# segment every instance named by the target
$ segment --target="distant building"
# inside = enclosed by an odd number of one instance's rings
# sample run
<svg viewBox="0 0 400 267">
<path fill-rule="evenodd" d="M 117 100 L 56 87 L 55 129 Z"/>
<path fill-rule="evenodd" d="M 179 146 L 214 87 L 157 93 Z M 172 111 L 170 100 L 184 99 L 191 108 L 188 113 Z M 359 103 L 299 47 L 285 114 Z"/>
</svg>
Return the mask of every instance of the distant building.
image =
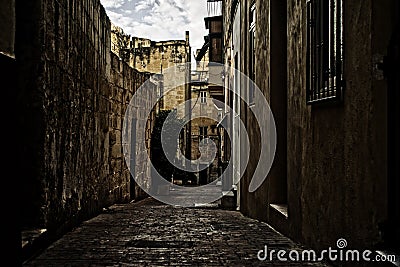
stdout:
<svg viewBox="0 0 400 267">
<path fill-rule="evenodd" d="M 190 105 L 191 94 L 190 90 L 191 60 L 191 49 L 189 39 L 189 31 L 185 32 L 185 40 L 175 40 L 155 42 L 145 38 L 133 37 L 124 33 L 124 31 L 119 27 L 112 25 L 111 37 L 112 43 L 112 51 L 133 68 L 139 71 L 155 74 L 152 78 L 157 80 L 159 89 L 159 101 L 158 106 L 160 110 L 177 110 L 178 118 L 185 119 L 190 112 Z M 189 159 L 191 156 L 191 147 L 190 142 L 191 134 L 190 123 L 185 128 L 183 140 L 181 142 L 185 151 L 184 155 Z"/>
<path fill-rule="evenodd" d="M 112 51 L 118 55 L 133 68 L 143 72 L 148 72 L 156 74 L 164 74 L 162 87 L 164 92 L 170 91 L 162 98 L 161 105 L 161 109 L 166 110 L 171 110 L 176 108 L 190 98 L 190 91 L 189 87 L 190 75 L 190 69 L 191 55 L 191 48 L 189 42 L 189 32 L 186 32 L 186 40 L 175 40 L 155 42 L 145 38 L 133 37 L 124 33 L 120 27 L 112 25 Z M 177 68 L 173 73 L 171 71 L 165 72 L 170 68 Z M 178 83 L 183 85 L 174 88 L 174 85 Z M 183 108 L 181 116 L 185 113 Z"/>
<path fill-rule="evenodd" d="M 206 158 L 211 157 L 213 152 L 216 152 L 216 154 L 213 163 L 206 169 L 198 174 L 198 180 L 201 185 L 207 184 L 215 180 L 220 175 L 221 159 L 221 138 L 222 138 L 218 124 L 222 117 L 223 107 L 215 104 L 209 90 L 209 54 L 207 50 L 201 60 L 196 62 L 196 70 L 192 72 L 191 79 L 192 83 L 192 104 L 191 113 L 192 117 L 191 126 L 191 146 L 192 150 L 191 153 L 192 159 L 200 159 L 201 154 L 205 153 Z M 202 140 L 206 140 L 206 138 L 215 143 L 217 147 L 217 151 L 214 151 L 209 149 L 204 150 L 200 154 L 200 148 Z M 199 165 L 208 165 L 208 162 L 199 162 L 198 170 L 201 166 Z M 199 48 L 196 53 L 197 57 L 201 51 Z"/>
</svg>

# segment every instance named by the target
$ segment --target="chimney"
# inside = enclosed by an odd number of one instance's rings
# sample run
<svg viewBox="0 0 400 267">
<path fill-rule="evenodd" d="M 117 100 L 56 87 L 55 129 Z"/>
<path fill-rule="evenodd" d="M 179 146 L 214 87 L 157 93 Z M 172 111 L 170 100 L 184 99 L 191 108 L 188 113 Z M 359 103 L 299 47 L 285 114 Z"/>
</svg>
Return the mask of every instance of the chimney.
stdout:
<svg viewBox="0 0 400 267">
<path fill-rule="evenodd" d="M 189 43 L 189 31 L 186 31 L 186 44 L 188 47 Z"/>
</svg>

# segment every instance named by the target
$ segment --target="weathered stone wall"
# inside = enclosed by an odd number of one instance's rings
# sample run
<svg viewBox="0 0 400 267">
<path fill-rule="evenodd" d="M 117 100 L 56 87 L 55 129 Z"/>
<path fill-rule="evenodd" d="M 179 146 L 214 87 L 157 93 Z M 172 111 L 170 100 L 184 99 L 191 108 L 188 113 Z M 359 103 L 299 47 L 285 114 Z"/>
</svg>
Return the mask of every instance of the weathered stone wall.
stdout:
<svg viewBox="0 0 400 267">
<path fill-rule="evenodd" d="M 125 194 L 125 199 L 129 197 L 129 193 L 137 199 L 147 196 L 139 186 L 132 186 L 134 182 L 131 178 L 142 182 L 140 183 L 150 189 L 150 167 L 148 163 L 151 131 L 153 127 L 155 119 L 155 109 L 149 114 L 140 111 L 146 108 L 151 110 L 156 102 L 157 92 L 156 85 L 150 82 L 145 82 L 150 79 L 150 73 L 142 73 L 132 68 L 125 62 L 120 60 L 116 54 L 111 53 L 111 73 L 109 82 L 110 86 L 110 105 L 111 109 L 109 114 L 110 128 L 110 145 L 111 165 L 110 174 L 115 194 L 115 201 L 118 201 L 121 194 Z M 135 131 L 138 126 L 146 128 L 146 136 L 137 136 L 133 141 L 129 131 L 125 132 L 128 143 L 134 142 L 135 154 L 134 164 L 129 171 L 126 162 L 131 162 L 131 155 L 126 155 L 126 160 L 123 156 L 123 150 L 122 137 L 124 130 L 129 129 Z M 142 98 L 136 98 L 136 101 L 131 102 L 133 95 L 140 87 L 143 91 L 141 91 Z M 131 111 L 135 110 L 136 112 L 125 117 L 129 103 Z M 146 145 L 144 148 L 141 141 L 145 141 Z M 133 189 L 135 192 L 128 192 Z"/>
<path fill-rule="evenodd" d="M 0 53 L 7 54 L 5 55 L 14 56 L 15 27 L 15 0 L 1 0 L 0 3 Z"/>
<path fill-rule="evenodd" d="M 261 185 L 260 189 L 252 193 L 247 190 L 250 180 L 258 164 L 262 164 L 259 160 L 259 155 L 260 151 L 258 146 L 252 147 L 249 163 L 242 188 L 242 201 L 243 210 L 249 215 L 258 219 L 267 220 L 271 223 L 274 223 L 276 229 L 283 231 L 287 228 L 281 220 L 286 220 L 286 218 L 272 208 L 271 204 L 278 205 L 285 207 L 287 203 L 287 180 L 286 176 L 287 160 L 287 93 L 287 62 L 286 57 L 287 45 L 286 41 L 287 37 L 286 22 L 286 2 L 278 0 L 262 1 L 260 0 L 255 2 L 256 13 L 255 40 L 255 64 L 254 62 L 255 73 L 254 82 L 263 93 L 268 102 L 274 118 L 277 136 L 277 141 L 273 164 L 264 183 Z M 268 117 L 262 118 L 258 123 L 250 110 L 246 110 L 242 112 L 242 118 L 245 122 L 250 137 L 250 141 L 253 145 L 261 142 L 259 129 L 253 125 L 260 123 L 267 123 Z M 251 73 L 250 60 L 254 53 L 249 46 L 243 51 L 245 60 L 242 68 L 244 73 Z M 246 10 L 246 14 L 250 13 L 252 1 L 247 1 Z M 250 44 L 250 36 L 246 31 L 243 36 Z M 258 205 L 254 208 L 254 202 L 267 203 L 264 205 Z M 248 19 L 245 14 L 242 18 L 242 24 Z M 257 99 L 255 99 L 255 105 L 260 105 Z M 249 21 L 246 28 L 250 28 Z M 269 28 L 264 26 L 269 24 Z"/>
<path fill-rule="evenodd" d="M 270 57 L 268 52 L 270 48 L 269 28 L 263 26 L 268 24 L 269 18 L 269 13 L 262 14 L 263 10 L 269 9 L 269 1 L 256 1 L 257 20 L 256 21 L 256 40 L 255 44 L 256 54 L 256 76 L 254 81 L 265 96 L 269 103 L 271 98 L 270 93 Z M 268 209 L 268 196 L 270 187 L 269 185 L 271 178 L 264 182 L 258 190 L 252 193 L 248 191 L 251 179 L 259 161 L 259 156 L 260 150 L 259 146 L 250 146 L 250 156 L 248 165 L 244 176 L 241 181 L 240 203 L 240 207 L 245 215 L 262 220 L 266 220 L 266 216 Z M 245 124 L 248 130 L 250 144 L 260 144 L 259 128 L 253 126 L 259 124 L 249 111 L 242 105 L 241 117 Z M 241 4 L 241 22 L 243 27 L 241 35 L 242 43 L 250 43 L 250 38 L 249 31 L 250 25 L 248 19 L 252 1 L 243 1 Z M 250 62 L 249 62 L 252 52 L 249 45 L 242 47 L 241 56 L 243 60 L 240 69 L 244 74 L 249 75 Z M 253 205 L 258 202 L 264 204 L 260 205 Z M 269 119 L 264 118 L 266 122 Z"/>
<path fill-rule="evenodd" d="M 306 41 L 306 7 L 304 2 L 288 1 L 288 23 L 289 33 L 288 68 L 289 72 L 288 87 L 288 170 L 289 187 L 295 192 L 289 192 L 297 206 L 293 206 L 293 210 L 302 210 L 302 235 L 306 242 L 315 246 L 324 246 L 334 243 L 340 236 L 349 237 L 351 245 L 367 247 L 381 241 L 379 225 L 386 220 L 387 192 L 386 184 L 387 178 L 386 105 L 387 101 L 385 92 L 387 87 L 385 80 L 377 80 L 373 73 L 373 59 L 376 54 L 385 55 L 391 32 L 390 22 L 383 17 L 385 5 L 389 11 L 391 1 L 385 1 L 376 5 L 374 1 L 344 1 L 344 56 L 345 65 L 344 70 L 345 88 L 343 105 L 319 107 L 305 105 Z M 374 27 L 386 21 L 379 29 Z M 300 203 L 293 198 L 301 199 Z"/>
<path fill-rule="evenodd" d="M 237 107 L 234 97 L 226 94 L 226 101 L 233 101 L 230 105 L 240 116 L 247 129 L 247 133 L 241 133 L 237 140 L 231 139 L 233 152 L 231 160 L 236 158 L 235 154 L 241 154 L 237 151 L 250 149 L 250 158 L 245 173 L 239 183 L 238 202 L 241 212 L 248 216 L 266 221 L 267 205 L 267 201 L 269 184 L 266 182 L 255 193 L 250 193 L 248 190 L 251 178 L 257 166 L 260 151 L 260 147 L 253 144 L 260 144 L 260 140 L 258 127 L 253 127 L 258 124 L 245 102 L 239 102 Z M 249 59 L 253 54 L 250 50 L 250 37 L 249 32 L 250 26 L 248 18 L 250 9 L 253 1 L 240 1 L 234 9 L 232 5 L 235 1 L 227 0 L 224 5 L 224 42 L 226 57 L 225 64 L 238 70 L 243 74 L 248 75 L 250 66 Z M 257 75 L 258 79 L 254 81 L 264 93 L 267 99 L 270 99 L 268 90 L 269 82 L 269 57 L 266 56 L 269 49 L 268 27 L 264 27 L 268 22 L 268 16 L 259 16 L 257 13 L 257 51 L 258 55 L 256 64 Z M 226 85 L 233 89 L 235 82 L 234 74 L 231 70 Z M 265 10 L 268 6 L 268 1 L 256 1 L 257 6 L 257 10 Z M 242 97 L 247 97 L 249 85 L 243 83 L 240 90 Z M 244 147 L 243 137 L 248 134 L 251 147 Z M 234 160 L 234 165 L 239 163 Z M 254 203 L 264 203 L 255 205 Z"/>
<path fill-rule="evenodd" d="M 185 84 L 189 81 L 190 69 L 186 66 L 190 59 L 190 48 L 188 40 L 176 40 L 155 42 L 145 38 L 133 37 L 124 33 L 122 29 L 113 25 L 112 28 L 112 50 L 123 60 L 129 63 L 130 66 L 138 71 L 164 74 L 164 85 L 163 83 L 164 92 L 169 91 L 164 96 L 162 100 L 161 109 L 167 110 L 171 110 L 177 107 L 190 97 L 187 93 L 188 88 L 184 85 L 176 87 L 177 83 Z M 179 112 L 180 116 L 184 115 L 184 111 Z M 172 71 L 173 67 L 177 69 Z"/>
<path fill-rule="evenodd" d="M 325 248 L 334 244 L 338 238 L 346 238 L 353 247 L 370 247 L 382 241 L 381 226 L 387 219 L 387 82 L 382 75 L 378 76 L 373 60 L 386 54 L 393 28 L 391 20 L 385 19 L 384 14 L 393 9 L 394 1 L 388 0 L 378 4 L 373 1 L 344 1 L 344 71 L 345 87 L 343 103 L 336 105 L 307 106 L 306 101 L 306 1 L 287 1 L 287 39 L 281 34 L 282 22 L 276 16 L 282 8 L 280 1 L 257 1 L 256 82 L 270 103 L 277 123 L 278 143 L 276 158 L 267 181 L 254 193 L 248 193 L 247 188 L 252 171 L 258 162 L 257 154 L 251 156 L 249 166 L 240 186 L 241 209 L 245 214 L 268 221 L 275 227 L 297 240 L 318 248 Z M 285 178 L 287 191 L 288 217 L 280 221 L 271 214 L 269 204 L 286 204 L 282 193 Z M 242 52 L 242 72 L 247 73 L 249 62 L 245 46 Z M 257 135 L 257 129 L 250 129 L 254 124 L 250 115 L 247 122 L 251 139 Z M 285 63 L 287 70 L 287 78 L 282 77 L 279 71 Z M 246 29 L 248 18 L 242 15 L 242 30 Z M 277 90 L 286 90 L 283 80 L 287 80 L 287 98 Z M 286 50 L 276 49 L 276 47 L 287 47 L 287 62 L 283 62 Z M 244 44 L 248 39 L 247 32 L 241 34 Z M 242 1 L 241 7 L 247 10 L 246 1 Z M 246 118 L 246 114 L 242 112 L 242 118 Z M 226 30 L 230 25 L 224 25 Z"/>
<path fill-rule="evenodd" d="M 319 248 L 325 248 L 332 245 L 340 238 L 346 238 L 353 247 L 370 247 L 382 241 L 381 226 L 387 219 L 388 202 L 387 189 L 387 81 L 376 67 L 376 60 L 386 55 L 391 35 L 394 31 L 394 20 L 384 16 L 394 9 L 395 1 L 389 0 L 378 3 L 371 1 L 344 1 L 344 76 L 345 82 L 344 101 L 337 105 L 310 106 L 306 104 L 306 1 L 285 1 L 273 0 L 267 1 L 257 0 L 256 5 L 256 82 L 270 104 L 275 120 L 278 134 L 275 160 L 267 179 L 255 193 L 248 193 L 250 178 L 259 162 L 257 150 L 251 149 L 250 161 L 240 184 L 240 209 L 244 214 L 269 222 L 275 228 L 306 244 Z M 248 17 L 251 1 L 240 1 L 241 15 L 240 41 L 241 47 L 239 69 L 245 74 L 249 73 L 250 62 Z M 234 65 L 234 59 L 229 55 L 234 48 L 232 39 L 240 31 L 233 27 L 231 7 L 233 1 L 225 0 L 224 5 L 224 20 L 226 64 Z M 259 142 L 257 123 L 247 108 L 242 105 L 241 116 L 247 127 L 251 144 Z M 282 207 L 287 207 L 288 217 L 272 208 L 270 204 L 278 204 Z"/>
<path fill-rule="evenodd" d="M 164 73 L 164 92 L 170 90 L 163 98 L 163 104 L 162 108 L 165 110 L 171 110 L 177 107 L 185 101 L 186 95 L 186 86 L 181 86 L 175 87 L 176 82 L 184 84 L 188 81 L 188 73 L 185 67 L 189 56 L 190 58 L 189 48 L 185 41 L 166 41 L 162 42 L 150 42 L 151 46 L 146 46 L 150 43 L 146 42 L 136 47 L 130 58 L 130 66 L 132 66 L 140 71 L 146 71 L 154 73 Z M 173 68 L 176 67 L 177 71 L 172 72 L 169 68 Z M 137 43 L 136 39 L 133 37 L 134 43 Z"/>
<path fill-rule="evenodd" d="M 232 0 L 224 0 L 223 3 L 222 13 L 223 17 L 223 34 L 224 46 L 225 52 L 228 47 L 227 44 L 229 44 L 230 37 L 232 28 L 231 14 L 232 10 Z M 224 58 L 227 60 L 228 60 L 228 58 Z"/>
<path fill-rule="evenodd" d="M 22 210 L 23 225 L 27 227 L 44 227 L 53 230 L 69 226 L 100 211 L 104 207 L 116 202 L 128 201 L 130 197 L 130 176 L 122 156 L 121 135 L 122 120 L 133 92 L 150 76 L 133 70 L 111 53 L 111 24 L 99 0 L 83 1 L 58 1 L 34 0 L 27 3 L 17 3 L 17 33 L 16 54 L 18 66 L 20 102 L 22 108 L 19 123 L 20 129 L 23 133 L 21 149 L 21 170 L 24 175 L 22 195 L 24 204 Z"/>
<path fill-rule="evenodd" d="M 129 62 L 129 58 L 130 54 L 129 50 L 131 42 L 131 37 L 124 32 L 122 28 L 111 23 L 111 51 L 117 55 L 123 60 L 127 62 Z"/>
</svg>

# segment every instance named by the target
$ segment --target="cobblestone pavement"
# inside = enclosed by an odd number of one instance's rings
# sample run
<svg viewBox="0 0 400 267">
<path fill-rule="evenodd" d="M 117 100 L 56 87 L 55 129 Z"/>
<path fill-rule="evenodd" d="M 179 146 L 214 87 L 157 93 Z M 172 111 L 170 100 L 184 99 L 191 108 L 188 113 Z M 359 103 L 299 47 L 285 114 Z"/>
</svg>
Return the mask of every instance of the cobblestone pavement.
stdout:
<svg viewBox="0 0 400 267">
<path fill-rule="evenodd" d="M 149 198 L 140 202 L 123 205 L 115 205 L 102 214 L 84 223 L 58 240 L 34 259 L 24 263 L 24 266 L 328 266 L 321 263 L 302 263 L 270 261 L 259 261 L 256 253 L 267 245 L 269 249 L 301 249 L 298 245 L 276 232 L 266 224 L 245 217 L 236 211 L 227 211 L 214 208 L 177 208 L 165 205 Z"/>
</svg>

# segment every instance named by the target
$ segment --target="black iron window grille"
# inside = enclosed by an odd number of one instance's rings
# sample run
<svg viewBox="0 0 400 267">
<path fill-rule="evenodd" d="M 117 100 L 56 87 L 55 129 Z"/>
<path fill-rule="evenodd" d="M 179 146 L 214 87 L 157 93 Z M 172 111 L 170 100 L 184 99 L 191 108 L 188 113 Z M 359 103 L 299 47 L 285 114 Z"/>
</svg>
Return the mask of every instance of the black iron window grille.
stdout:
<svg viewBox="0 0 400 267">
<path fill-rule="evenodd" d="M 202 104 L 206 104 L 207 102 L 207 92 L 203 91 L 201 92 L 200 93 L 200 103 Z"/>
<path fill-rule="evenodd" d="M 249 70 L 249 78 L 250 78 L 252 82 L 250 82 L 249 87 L 249 103 L 253 104 L 254 102 L 254 90 L 255 90 L 254 86 L 256 75 L 256 46 L 255 48 L 256 42 L 256 5 L 255 3 L 251 5 L 251 6 L 249 14 L 249 23 L 250 27 L 249 28 L 250 46 L 249 57 L 250 61 Z"/>
<path fill-rule="evenodd" d="M 342 0 L 309 0 L 307 3 L 307 92 L 307 104 L 313 104 L 323 102 L 336 102 L 342 100 L 343 92 L 343 13 Z"/>
<path fill-rule="evenodd" d="M 205 127 L 199 127 L 199 142 L 208 137 L 208 126 L 203 126 Z"/>
</svg>

